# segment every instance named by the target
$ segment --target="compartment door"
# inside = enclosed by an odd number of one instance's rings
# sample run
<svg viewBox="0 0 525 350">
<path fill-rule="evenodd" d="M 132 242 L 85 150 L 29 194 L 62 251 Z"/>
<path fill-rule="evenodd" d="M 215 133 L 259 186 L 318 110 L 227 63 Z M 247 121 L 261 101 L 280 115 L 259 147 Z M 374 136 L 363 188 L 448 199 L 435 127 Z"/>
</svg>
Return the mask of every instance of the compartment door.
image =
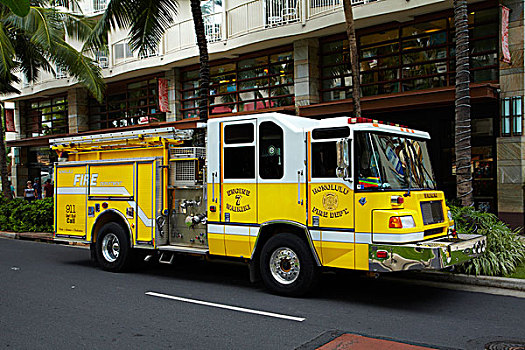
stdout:
<svg viewBox="0 0 525 350">
<path fill-rule="evenodd" d="M 87 166 L 70 166 L 57 164 L 56 169 L 55 188 L 56 186 L 55 209 L 55 227 L 56 237 L 90 240 L 90 232 L 86 234 L 86 225 L 87 211 L 86 204 L 87 198 L 88 184 L 91 179 L 88 171 Z"/>
</svg>

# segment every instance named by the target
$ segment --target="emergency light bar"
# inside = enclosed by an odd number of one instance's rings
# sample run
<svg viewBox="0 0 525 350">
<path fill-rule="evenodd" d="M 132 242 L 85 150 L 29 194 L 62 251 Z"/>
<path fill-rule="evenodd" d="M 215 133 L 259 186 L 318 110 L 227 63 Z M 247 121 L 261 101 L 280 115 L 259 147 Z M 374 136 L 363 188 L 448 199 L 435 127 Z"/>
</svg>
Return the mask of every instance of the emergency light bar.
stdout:
<svg viewBox="0 0 525 350">
<path fill-rule="evenodd" d="M 367 123 L 377 124 L 393 126 L 405 128 L 409 128 L 408 127 L 403 125 L 377 120 L 361 117 L 350 117 L 352 118 L 348 118 L 348 124 Z"/>
</svg>

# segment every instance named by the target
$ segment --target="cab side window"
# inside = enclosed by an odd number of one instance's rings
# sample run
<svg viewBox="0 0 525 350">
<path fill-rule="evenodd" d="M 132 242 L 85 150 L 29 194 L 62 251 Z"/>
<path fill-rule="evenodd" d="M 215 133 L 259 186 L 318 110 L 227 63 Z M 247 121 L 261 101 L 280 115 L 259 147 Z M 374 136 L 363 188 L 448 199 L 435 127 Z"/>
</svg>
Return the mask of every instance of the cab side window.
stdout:
<svg viewBox="0 0 525 350">
<path fill-rule="evenodd" d="M 242 124 L 238 124 L 226 125 L 224 128 L 224 175 L 225 179 L 255 179 L 255 154 L 254 123 L 244 123 Z"/>
<path fill-rule="evenodd" d="M 259 127 L 259 174 L 262 179 L 281 179 L 284 174 L 284 157 L 283 146 L 284 148 L 283 132 L 282 128 L 273 122 L 262 122 Z"/>
<path fill-rule="evenodd" d="M 312 177 L 317 178 L 333 178 L 337 177 L 336 173 L 337 165 L 337 154 L 336 141 L 329 141 L 327 142 L 318 142 L 312 143 Z"/>
</svg>

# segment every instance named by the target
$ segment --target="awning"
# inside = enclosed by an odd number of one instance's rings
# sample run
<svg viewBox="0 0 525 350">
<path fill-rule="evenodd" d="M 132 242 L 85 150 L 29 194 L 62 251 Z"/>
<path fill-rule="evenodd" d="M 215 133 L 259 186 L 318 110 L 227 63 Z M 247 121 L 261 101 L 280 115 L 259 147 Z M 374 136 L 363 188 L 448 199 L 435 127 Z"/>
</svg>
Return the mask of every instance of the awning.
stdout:
<svg viewBox="0 0 525 350">
<path fill-rule="evenodd" d="M 455 86 L 446 87 L 384 95 L 368 96 L 361 99 L 363 115 L 393 111 L 411 110 L 431 108 L 442 106 L 453 106 L 455 99 Z M 304 106 L 299 106 L 299 116 L 319 118 L 344 114 L 349 115 L 353 110 L 352 99 L 343 100 Z M 471 84 L 471 103 L 479 103 L 493 101 L 497 101 L 499 84 Z"/>
</svg>

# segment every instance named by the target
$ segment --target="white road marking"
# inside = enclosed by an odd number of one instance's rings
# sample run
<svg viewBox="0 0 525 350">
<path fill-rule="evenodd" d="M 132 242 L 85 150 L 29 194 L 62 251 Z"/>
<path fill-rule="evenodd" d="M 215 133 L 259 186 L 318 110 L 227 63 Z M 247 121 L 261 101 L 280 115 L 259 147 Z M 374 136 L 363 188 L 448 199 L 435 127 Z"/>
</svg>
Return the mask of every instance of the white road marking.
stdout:
<svg viewBox="0 0 525 350">
<path fill-rule="evenodd" d="M 301 322 L 305 320 L 305 318 L 298 317 L 257 310 L 239 307 L 221 304 L 192 299 L 185 298 L 174 296 L 153 292 L 147 292 L 144 294 L 151 296 L 180 301 L 190 303 L 207 306 L 236 311 L 278 318 Z"/>
</svg>

